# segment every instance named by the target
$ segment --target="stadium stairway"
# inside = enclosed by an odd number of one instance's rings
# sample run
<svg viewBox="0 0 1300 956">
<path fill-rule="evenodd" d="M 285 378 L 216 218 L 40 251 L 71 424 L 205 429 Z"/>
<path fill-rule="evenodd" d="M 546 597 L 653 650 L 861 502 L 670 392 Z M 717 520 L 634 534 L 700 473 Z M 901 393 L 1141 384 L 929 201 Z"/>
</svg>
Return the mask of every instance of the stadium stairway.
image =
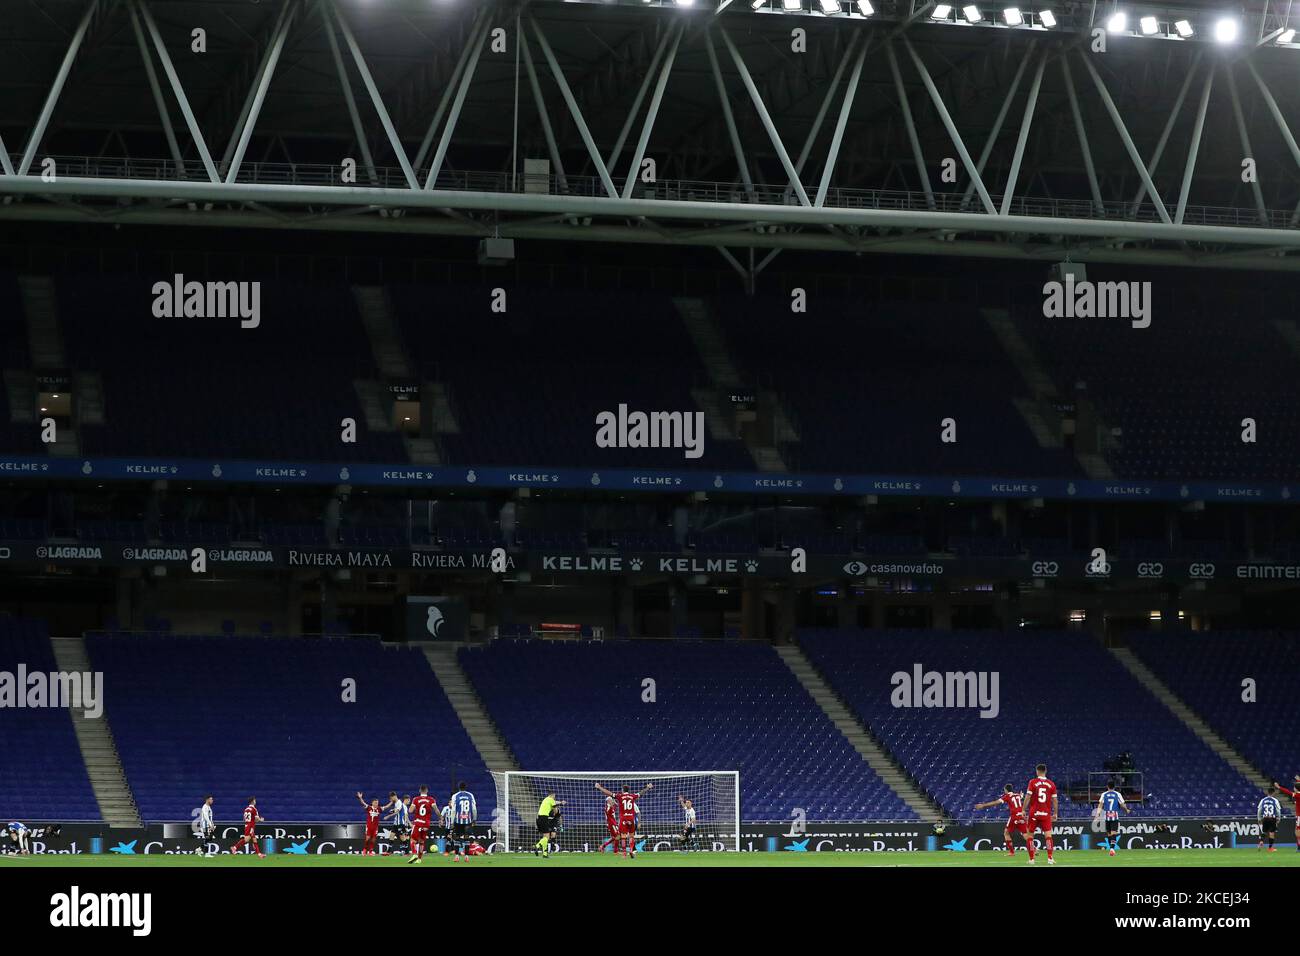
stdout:
<svg viewBox="0 0 1300 956">
<path fill-rule="evenodd" d="M 940 822 L 944 816 L 942 809 L 925 795 L 857 720 L 824 679 L 797 644 L 775 646 L 775 650 L 804 688 L 877 776 L 925 822 Z"/>
<path fill-rule="evenodd" d="M 1300 358 L 1300 331 L 1294 319 L 1274 319 L 1273 324 L 1278 333 L 1286 342 L 1295 356 Z"/>
<path fill-rule="evenodd" d="M 735 425 L 728 417 L 731 413 L 723 394 L 743 386 L 741 376 L 728 352 L 725 337 L 708 305 L 702 299 L 678 297 L 673 302 L 709 376 L 709 389 L 692 389 L 696 402 L 705 412 L 711 439 L 732 440 L 738 437 Z M 740 435 L 759 470 L 777 472 L 788 470 L 776 445 L 754 443 L 748 436 Z M 788 416 L 777 400 L 777 414 L 783 425 L 788 421 Z M 786 432 L 794 432 L 787 427 Z"/>
<path fill-rule="evenodd" d="M 415 370 L 402 338 L 389 292 L 383 286 L 353 286 L 353 292 L 377 368 L 385 382 L 408 381 L 416 377 Z M 358 380 L 353 383 L 367 419 L 367 427 L 373 431 L 395 431 L 391 417 L 391 403 L 385 393 L 384 383 L 376 380 Z M 436 466 L 443 463 L 441 449 L 436 439 L 403 434 L 402 439 L 408 458 L 412 463 Z"/>
<path fill-rule="evenodd" d="M 27 335 L 33 369 L 64 369 L 67 365 L 57 305 L 57 296 L 53 280 L 47 276 L 20 276 L 18 282 L 27 324 Z M 49 454 L 59 457 L 80 457 L 80 445 L 75 424 L 65 423 L 58 428 L 55 442 L 46 446 Z"/>
<path fill-rule="evenodd" d="M 1045 448 L 1063 448 L 1063 427 L 1053 402 L 1059 398 L 1059 389 L 1036 357 L 1031 346 L 1016 327 L 1007 311 L 999 309 L 984 309 L 982 314 L 1001 347 L 1019 371 L 1032 394 L 1032 398 L 1021 397 L 1014 399 L 1014 405 L 1041 446 Z M 1077 451 L 1075 456 L 1089 477 L 1097 479 L 1114 478 L 1113 473 L 1102 455 Z"/>
<path fill-rule="evenodd" d="M 449 389 L 446 383 L 440 382 L 429 383 L 432 397 L 432 413 L 434 431 L 439 434 L 460 434 L 460 429 L 451 400 Z"/>
<path fill-rule="evenodd" d="M 21 276 L 18 281 L 27 320 L 27 329 L 33 367 L 39 369 L 57 369 L 66 367 L 65 357 L 57 312 L 55 287 L 52 279 L 47 276 Z"/>
<path fill-rule="evenodd" d="M 488 768 L 493 771 L 516 771 L 520 769 L 516 759 L 457 661 L 457 652 L 459 645 L 451 643 L 424 643 L 419 645 L 466 732 Z"/>
<path fill-rule="evenodd" d="M 99 372 L 82 372 L 74 373 L 74 392 L 76 399 L 78 425 L 105 425 L 105 403 L 103 381 Z"/>
<path fill-rule="evenodd" d="M 1111 647 L 1110 652 L 1125 668 L 1186 726 L 1227 763 L 1261 790 L 1267 789 L 1270 781 L 1265 775 L 1253 766 L 1236 750 L 1188 707 L 1174 692 L 1127 647 Z"/>
<path fill-rule="evenodd" d="M 372 350 L 377 367 L 385 378 L 395 380 L 412 379 L 414 375 L 410 360 L 402 343 L 392 303 L 386 288 L 371 286 L 353 286 L 353 292 Z"/>
<path fill-rule="evenodd" d="M 27 369 L 5 369 L 3 374 L 9 412 L 9 423 L 17 425 L 30 425 L 36 422 L 36 404 L 35 400 L 36 390 L 34 373 Z"/>
<path fill-rule="evenodd" d="M 81 709 L 70 708 L 69 712 L 94 795 L 104 821 L 112 827 L 141 826 L 141 819 L 129 786 L 105 714 L 96 719 L 87 718 Z M 82 637 L 56 638 L 50 639 L 58 670 L 68 673 L 90 673 L 91 669 Z"/>
<path fill-rule="evenodd" d="M 458 643 L 423 643 L 421 648 L 455 713 L 486 766 L 493 772 L 516 771 L 520 769 L 518 762 L 457 660 Z M 544 794 L 535 793 L 527 781 L 522 780 L 511 787 L 511 804 L 521 820 L 530 820 Z"/>
<path fill-rule="evenodd" d="M 356 379 L 353 383 L 365 420 L 365 426 L 369 431 L 380 432 L 394 432 L 395 427 L 384 406 L 385 397 L 383 384 L 373 379 Z"/>
</svg>

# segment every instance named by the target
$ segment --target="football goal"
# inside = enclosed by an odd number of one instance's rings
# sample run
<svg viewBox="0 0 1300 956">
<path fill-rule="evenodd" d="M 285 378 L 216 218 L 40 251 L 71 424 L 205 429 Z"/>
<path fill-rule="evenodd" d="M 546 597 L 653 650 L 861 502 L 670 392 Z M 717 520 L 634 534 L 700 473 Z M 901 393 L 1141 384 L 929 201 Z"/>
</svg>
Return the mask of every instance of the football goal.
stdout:
<svg viewBox="0 0 1300 956">
<path fill-rule="evenodd" d="M 493 772 L 496 787 L 495 836 L 506 852 L 531 851 L 539 838 L 537 820 L 539 807 L 550 793 L 560 802 L 551 850 L 597 852 L 609 838 L 606 821 L 607 796 L 597 785 L 616 795 L 624 791 L 639 793 L 636 838 L 638 849 L 651 852 L 690 849 L 705 851 L 739 851 L 740 808 L 739 773 L 735 771 L 659 772 L 521 772 Z M 694 839 L 688 844 L 681 839 L 689 817 L 687 801 L 694 817 Z"/>
</svg>

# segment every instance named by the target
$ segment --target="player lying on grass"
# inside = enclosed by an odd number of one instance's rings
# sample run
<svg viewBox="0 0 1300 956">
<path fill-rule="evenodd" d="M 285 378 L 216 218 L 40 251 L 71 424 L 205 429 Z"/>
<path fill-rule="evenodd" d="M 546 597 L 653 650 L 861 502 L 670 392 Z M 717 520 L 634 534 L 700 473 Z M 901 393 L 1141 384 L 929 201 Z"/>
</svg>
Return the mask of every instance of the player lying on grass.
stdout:
<svg viewBox="0 0 1300 956">
<path fill-rule="evenodd" d="M 1004 787 L 1004 794 L 997 799 L 975 805 L 976 810 L 988 809 L 1000 805 L 1005 805 L 1009 815 L 1004 831 L 1004 837 L 1008 855 L 1013 857 L 1015 850 L 1012 837 L 1012 832 L 1019 832 L 1025 844 L 1031 859 L 1034 855 L 1034 847 L 1028 831 L 1027 819 L 1024 810 L 1024 795 L 1014 791 L 1013 785 L 1008 783 Z"/>
</svg>

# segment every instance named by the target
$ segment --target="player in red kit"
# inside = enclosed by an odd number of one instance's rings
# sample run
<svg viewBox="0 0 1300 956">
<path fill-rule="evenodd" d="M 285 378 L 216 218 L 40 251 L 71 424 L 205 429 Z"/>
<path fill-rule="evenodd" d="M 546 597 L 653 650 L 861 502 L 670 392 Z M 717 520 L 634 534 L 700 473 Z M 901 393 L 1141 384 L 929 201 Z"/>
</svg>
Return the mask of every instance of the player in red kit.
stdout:
<svg viewBox="0 0 1300 956">
<path fill-rule="evenodd" d="M 1295 803 L 1295 811 L 1297 816 L 1296 837 L 1297 851 L 1300 852 L 1300 774 L 1296 774 L 1293 781 L 1294 789 L 1287 789 L 1274 781 L 1274 787 L 1280 792 L 1292 798 Z"/>
<path fill-rule="evenodd" d="M 1001 804 L 1006 806 L 1009 816 L 1004 832 L 1004 837 L 1009 857 L 1015 855 L 1012 832 L 1019 832 L 1026 845 L 1031 860 L 1035 851 L 1028 829 L 1027 821 L 1024 810 L 1024 795 L 1016 792 L 1011 784 L 1005 784 L 1003 795 L 998 799 L 975 805 L 975 810 L 984 810 Z"/>
<path fill-rule="evenodd" d="M 605 800 L 604 811 L 608 837 L 600 846 L 600 852 L 604 851 L 605 847 L 613 844 L 616 845 L 619 837 L 619 819 L 617 806 L 613 797 L 607 796 Z"/>
<path fill-rule="evenodd" d="M 378 829 L 383 810 L 380 806 L 378 798 L 374 798 L 367 804 L 362 793 L 358 791 L 356 795 L 364 809 L 366 827 L 362 855 L 376 855 L 376 845 L 378 837 Z"/>
<path fill-rule="evenodd" d="M 243 812 L 244 834 L 240 839 L 231 849 L 231 853 L 235 854 L 246 843 L 252 846 L 259 858 L 265 858 L 256 839 L 256 823 L 265 822 L 256 809 L 256 797 L 250 797 L 248 804 Z"/>
<path fill-rule="evenodd" d="M 648 783 L 644 791 L 633 792 L 628 789 L 628 785 L 624 783 L 621 791 L 617 795 L 596 783 L 596 789 L 615 800 L 619 818 L 619 836 L 618 844 L 624 844 L 624 855 L 635 859 L 635 843 L 637 820 L 637 802 L 642 794 L 653 788 L 653 783 Z"/>
<path fill-rule="evenodd" d="M 438 808 L 435 800 L 428 795 L 428 786 L 421 786 L 418 795 L 411 802 L 411 824 L 412 828 L 410 841 L 411 855 L 407 863 L 418 863 L 422 860 L 432 821 L 438 816 Z"/>
<path fill-rule="evenodd" d="M 1036 777 L 1028 782 L 1025 794 L 1025 801 L 1028 811 L 1028 836 L 1030 840 L 1029 862 L 1033 863 L 1035 858 L 1032 846 L 1032 838 L 1036 830 L 1041 830 L 1044 834 L 1048 863 L 1054 865 L 1054 848 L 1052 832 L 1052 825 L 1059 812 L 1059 798 L 1055 784 L 1047 778 L 1047 768 L 1044 763 L 1036 766 Z"/>
</svg>

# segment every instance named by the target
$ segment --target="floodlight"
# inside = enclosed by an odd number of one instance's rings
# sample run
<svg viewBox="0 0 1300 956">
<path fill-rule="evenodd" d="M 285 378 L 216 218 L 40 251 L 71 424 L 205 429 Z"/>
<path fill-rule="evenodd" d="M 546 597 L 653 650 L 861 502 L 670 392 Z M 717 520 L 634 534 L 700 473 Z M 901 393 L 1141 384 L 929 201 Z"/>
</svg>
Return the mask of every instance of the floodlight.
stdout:
<svg viewBox="0 0 1300 956">
<path fill-rule="evenodd" d="M 1297 31 L 1293 28 L 1289 28 L 1282 31 L 1277 40 L 1278 43 L 1289 44 L 1293 42 Z"/>
<path fill-rule="evenodd" d="M 841 12 L 839 0 L 820 0 L 820 9 L 823 14 L 830 15 Z"/>
<path fill-rule="evenodd" d="M 856 6 L 863 17 L 871 17 L 875 12 L 870 0 L 857 0 Z"/>
<path fill-rule="evenodd" d="M 1194 29 L 1188 20 L 1180 20 L 1175 22 L 1174 29 L 1181 38 L 1186 39 L 1194 35 Z"/>
<path fill-rule="evenodd" d="M 1153 16 L 1145 16 L 1140 19 L 1139 24 L 1142 34 L 1150 36 L 1158 32 L 1159 26 L 1157 18 Z"/>
<path fill-rule="evenodd" d="M 1003 14 L 1003 18 L 1005 23 L 1010 26 L 1016 26 L 1020 25 L 1025 21 L 1022 12 L 1019 8 L 1012 7 L 1004 9 Z"/>
<path fill-rule="evenodd" d="M 1216 41 L 1220 43 L 1227 44 L 1233 43 L 1237 40 L 1239 29 L 1239 24 L 1237 20 L 1226 17 L 1216 21 L 1214 29 L 1214 36 Z"/>
<path fill-rule="evenodd" d="M 1106 27 L 1108 32 L 1115 33 L 1124 32 L 1127 27 L 1127 16 L 1123 11 L 1118 11 L 1111 16 L 1107 21 Z"/>
<path fill-rule="evenodd" d="M 794 12 L 801 11 L 802 7 L 802 0 L 782 0 L 783 9 L 788 12 Z"/>
<path fill-rule="evenodd" d="M 947 19 L 951 12 L 952 8 L 949 4 L 937 4 L 930 14 L 932 20 L 943 20 Z"/>
<path fill-rule="evenodd" d="M 977 6 L 971 4 L 963 7 L 963 15 L 966 20 L 971 23 L 977 23 L 983 18 Z"/>
<path fill-rule="evenodd" d="M 1053 12 L 1049 10 L 1044 10 L 1039 13 L 1039 19 L 1042 25 L 1047 28 L 1054 28 L 1057 22 Z"/>
</svg>

